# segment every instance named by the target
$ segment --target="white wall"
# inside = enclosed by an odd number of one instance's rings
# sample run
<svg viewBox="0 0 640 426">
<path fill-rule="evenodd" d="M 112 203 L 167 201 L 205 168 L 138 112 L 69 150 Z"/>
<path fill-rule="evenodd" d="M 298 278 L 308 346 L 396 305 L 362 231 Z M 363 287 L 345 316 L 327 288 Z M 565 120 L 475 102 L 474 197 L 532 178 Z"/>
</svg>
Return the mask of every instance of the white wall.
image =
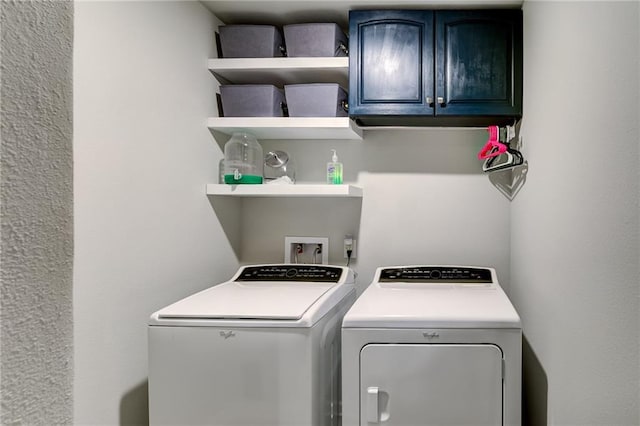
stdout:
<svg viewBox="0 0 640 426">
<path fill-rule="evenodd" d="M 73 338 L 72 294 L 73 238 L 72 102 L 73 2 L 0 2 L 0 23 L 2 30 L 0 45 L 1 93 L 0 115 L 1 203 L 0 324 L 1 328 L 0 367 L 0 424 L 69 424 L 72 418 Z"/>
<path fill-rule="evenodd" d="M 205 184 L 216 180 L 218 160 L 223 156 L 206 127 L 206 117 L 215 114 L 215 81 L 205 66 L 213 48 L 214 18 L 199 2 L 77 2 L 75 18 L 74 85 L 75 237 L 74 306 L 75 341 L 74 424 L 144 424 L 147 420 L 147 352 L 146 321 L 154 310 L 230 276 L 237 268 L 237 261 L 229 240 L 237 239 L 234 221 L 223 231 L 205 193 Z"/>
<path fill-rule="evenodd" d="M 326 163 L 331 159 L 330 148 L 336 148 L 345 171 L 345 181 L 362 185 L 365 193 L 362 200 L 316 201 L 307 202 L 258 199 L 245 204 L 243 214 L 243 252 L 251 262 L 263 258 L 273 261 L 282 261 L 283 235 L 290 233 L 294 235 L 329 236 L 331 250 L 329 262 L 342 263 L 342 241 L 345 233 L 352 233 L 358 238 L 357 257 L 352 266 L 359 272 L 358 287 L 360 291 L 370 283 L 377 266 L 436 263 L 493 266 L 497 268 L 502 283 L 507 287 L 509 282 L 509 202 L 481 172 L 481 164 L 475 156 L 488 138 L 484 129 L 435 129 L 367 130 L 363 141 L 262 141 L 264 150 L 281 149 L 289 153 L 298 163 L 298 174 L 302 181 L 322 182 L 326 175 Z"/>
<path fill-rule="evenodd" d="M 524 4 L 525 80 L 523 134 L 524 150 L 530 165 L 526 184 L 512 206 L 511 251 L 511 297 L 522 316 L 527 343 L 525 347 L 525 401 L 531 425 L 640 425 L 639 294 L 639 99 L 640 15 L 638 2 L 532 2 Z"/>
</svg>

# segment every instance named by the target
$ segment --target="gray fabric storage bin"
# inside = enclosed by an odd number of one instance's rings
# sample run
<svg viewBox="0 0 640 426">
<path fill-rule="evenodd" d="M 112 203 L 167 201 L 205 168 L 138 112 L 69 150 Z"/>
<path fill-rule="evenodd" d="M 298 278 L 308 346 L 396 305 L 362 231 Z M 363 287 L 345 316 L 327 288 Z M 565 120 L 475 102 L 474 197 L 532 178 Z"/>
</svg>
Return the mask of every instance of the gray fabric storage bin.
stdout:
<svg viewBox="0 0 640 426">
<path fill-rule="evenodd" d="M 314 83 L 312 84 L 305 84 L 285 85 L 285 94 L 290 117 L 337 117 L 348 116 L 347 105 L 348 93 L 336 83 Z"/>
<path fill-rule="evenodd" d="M 284 36 L 287 47 L 287 55 L 290 57 L 324 57 L 347 56 L 348 38 L 336 23 L 309 23 L 307 24 L 293 24 L 284 26 Z"/>
<path fill-rule="evenodd" d="M 279 29 L 274 26 L 268 25 L 227 25 L 219 27 L 220 40 L 223 58 L 242 58 L 265 57 L 279 57 L 284 56 L 284 45 L 282 35 Z"/>
<path fill-rule="evenodd" d="M 285 98 L 282 90 L 272 85 L 252 85 L 221 85 L 220 90 L 223 113 L 225 117 L 280 117 L 284 115 L 283 109 Z"/>
</svg>

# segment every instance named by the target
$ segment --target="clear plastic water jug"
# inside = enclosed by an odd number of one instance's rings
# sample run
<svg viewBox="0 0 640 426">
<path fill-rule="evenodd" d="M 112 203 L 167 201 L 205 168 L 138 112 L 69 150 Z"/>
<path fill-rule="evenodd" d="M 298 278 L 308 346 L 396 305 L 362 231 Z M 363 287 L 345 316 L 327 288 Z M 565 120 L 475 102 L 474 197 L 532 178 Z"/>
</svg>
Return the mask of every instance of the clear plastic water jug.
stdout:
<svg viewBox="0 0 640 426">
<path fill-rule="evenodd" d="M 263 166 L 264 160 L 262 148 L 255 137 L 248 133 L 241 132 L 239 133 L 234 133 L 230 140 L 225 144 L 224 151 L 224 182 L 227 184 L 261 184 L 263 181 Z"/>
</svg>

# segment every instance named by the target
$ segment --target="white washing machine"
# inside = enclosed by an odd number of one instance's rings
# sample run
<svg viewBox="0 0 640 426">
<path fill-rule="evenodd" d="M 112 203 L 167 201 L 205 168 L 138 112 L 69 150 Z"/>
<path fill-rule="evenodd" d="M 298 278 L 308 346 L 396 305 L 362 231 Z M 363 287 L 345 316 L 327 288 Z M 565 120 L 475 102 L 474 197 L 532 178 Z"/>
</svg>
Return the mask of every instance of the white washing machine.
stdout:
<svg viewBox="0 0 640 426">
<path fill-rule="evenodd" d="M 150 424 L 193 425 L 276 426 L 337 425 L 340 388 L 340 335 L 342 318 L 355 299 L 354 273 L 346 267 L 295 264 L 242 266 L 231 280 L 195 294 L 158 311 L 151 316 L 148 329 L 149 359 L 149 402 Z"/>
<path fill-rule="evenodd" d="M 494 269 L 457 266 L 401 266 L 378 268 L 373 281 L 344 316 L 342 334 L 343 426 L 372 425 L 398 426 L 435 425 L 468 426 L 521 424 L 521 350 L 522 332 L 520 318 L 500 286 Z"/>
</svg>

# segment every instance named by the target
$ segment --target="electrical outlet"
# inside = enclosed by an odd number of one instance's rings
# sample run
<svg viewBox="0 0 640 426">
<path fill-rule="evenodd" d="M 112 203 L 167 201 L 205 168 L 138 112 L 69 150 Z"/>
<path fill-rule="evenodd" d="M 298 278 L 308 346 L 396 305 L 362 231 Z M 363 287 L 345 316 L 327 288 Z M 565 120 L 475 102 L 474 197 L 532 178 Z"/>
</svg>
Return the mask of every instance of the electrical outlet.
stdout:
<svg viewBox="0 0 640 426">
<path fill-rule="evenodd" d="M 356 257 L 356 241 L 353 237 L 352 235 L 347 234 L 344 239 L 343 250 L 343 256 L 346 260 L 348 258 L 347 251 L 347 250 L 351 249 L 351 259 L 357 258 Z"/>
<path fill-rule="evenodd" d="M 329 239 L 326 237 L 297 237 L 285 236 L 284 259 L 284 263 L 327 264 L 328 264 Z"/>
</svg>

